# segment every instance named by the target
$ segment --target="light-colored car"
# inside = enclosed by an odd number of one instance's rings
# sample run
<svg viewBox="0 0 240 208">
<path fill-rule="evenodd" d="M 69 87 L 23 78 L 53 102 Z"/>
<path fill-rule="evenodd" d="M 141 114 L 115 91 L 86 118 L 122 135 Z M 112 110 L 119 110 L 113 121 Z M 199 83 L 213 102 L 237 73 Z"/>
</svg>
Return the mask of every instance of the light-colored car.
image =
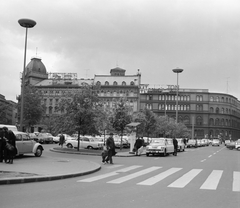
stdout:
<svg viewBox="0 0 240 208">
<path fill-rule="evenodd" d="M 189 139 L 187 143 L 187 147 L 190 147 L 188 148 L 193 147 L 197 147 L 197 141 L 194 139 Z"/>
<path fill-rule="evenodd" d="M 238 139 L 235 144 L 235 148 L 240 151 L 240 139 Z"/>
<path fill-rule="evenodd" d="M 178 143 L 178 151 L 180 152 L 185 151 L 185 147 L 184 140 L 180 138 L 177 139 Z"/>
<path fill-rule="evenodd" d="M 212 142 L 212 146 L 220 146 L 220 142 L 219 139 L 213 139 Z"/>
<path fill-rule="evenodd" d="M 170 138 L 153 138 L 150 144 L 146 146 L 146 156 L 149 156 L 151 154 L 153 155 L 158 154 L 162 154 L 164 156 L 168 155 L 166 154 L 174 153 L 174 151 L 173 140 Z"/>
<path fill-rule="evenodd" d="M 121 137 L 119 136 L 114 136 L 114 140 L 115 146 L 116 148 L 120 148 L 121 144 Z M 131 146 L 130 145 L 126 139 L 122 138 L 122 146 L 123 148 L 127 148 Z"/>
<path fill-rule="evenodd" d="M 42 144 L 52 144 L 53 142 L 53 138 L 52 134 L 48 133 L 39 133 L 37 137 L 38 137 L 38 142 Z"/>
<path fill-rule="evenodd" d="M 93 149 L 102 149 L 103 147 L 104 142 L 103 144 L 103 142 L 93 138 L 94 137 L 81 137 L 79 141 L 80 148 Z M 77 148 L 78 146 L 78 140 L 74 139 L 75 140 L 66 140 L 66 142 L 65 142 L 67 147 L 70 148 Z"/>
<path fill-rule="evenodd" d="M 226 147 L 229 143 L 230 145 L 230 140 L 225 140 L 224 144 L 225 144 Z"/>
<path fill-rule="evenodd" d="M 64 136 L 65 142 L 65 144 L 67 140 L 74 140 L 78 139 L 74 137 L 67 134 L 63 134 Z M 59 143 L 60 135 L 62 134 L 58 134 L 55 138 L 54 136 L 53 139 L 54 143 Z"/>
<path fill-rule="evenodd" d="M 12 132 L 14 133 L 16 137 L 16 141 L 17 155 L 21 155 L 31 153 L 35 153 L 33 154 L 37 157 L 39 157 L 41 156 L 44 149 L 40 143 L 38 143 L 29 137 L 28 133 L 17 131 Z"/>
</svg>

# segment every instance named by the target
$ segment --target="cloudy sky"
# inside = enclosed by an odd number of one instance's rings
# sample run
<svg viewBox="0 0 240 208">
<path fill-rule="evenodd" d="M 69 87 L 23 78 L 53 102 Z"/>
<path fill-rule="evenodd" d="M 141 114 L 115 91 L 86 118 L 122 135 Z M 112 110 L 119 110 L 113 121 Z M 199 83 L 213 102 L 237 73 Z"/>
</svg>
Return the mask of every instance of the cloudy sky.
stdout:
<svg viewBox="0 0 240 208">
<path fill-rule="evenodd" d="M 184 69 L 183 73 L 179 75 L 179 88 L 208 89 L 212 92 L 228 93 L 240 99 L 240 0 L 235 0 L 0 0 L 0 65 L 1 69 L 0 82 L 0 94 L 4 95 L 6 99 L 16 101 L 16 95 L 20 95 L 20 74 L 23 70 L 25 31 L 18 23 L 18 19 L 25 18 L 36 20 L 37 25 L 28 31 L 28 42 L 26 64 L 30 62 L 31 57 L 39 56 L 49 72 L 77 73 L 79 78 L 93 78 L 95 74 L 109 74 L 110 70 L 118 66 L 125 69 L 128 75 L 136 74 L 139 68 L 142 75 L 142 83 L 166 85 L 175 85 L 178 77 L 171 70 L 177 67 Z"/>
</svg>

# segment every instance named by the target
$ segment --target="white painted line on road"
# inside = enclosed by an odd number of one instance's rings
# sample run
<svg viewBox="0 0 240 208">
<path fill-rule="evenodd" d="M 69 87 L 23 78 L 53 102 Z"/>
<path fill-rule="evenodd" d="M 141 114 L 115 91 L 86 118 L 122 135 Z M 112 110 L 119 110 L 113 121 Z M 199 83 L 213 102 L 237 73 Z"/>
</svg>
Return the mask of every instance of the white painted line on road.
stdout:
<svg viewBox="0 0 240 208">
<path fill-rule="evenodd" d="M 212 153 L 215 155 L 217 153 Z"/>
<path fill-rule="evenodd" d="M 117 172 L 125 172 L 138 168 L 142 167 L 143 166 L 134 165 L 136 166 L 132 166 L 118 170 L 117 170 L 113 172 L 108 173 L 96 176 L 81 180 L 76 181 L 78 182 L 91 182 L 103 179 L 109 177 L 114 176 L 120 174 Z"/>
<path fill-rule="evenodd" d="M 124 165 L 112 165 L 108 166 L 107 163 L 104 167 L 108 168 L 109 169 L 117 168 L 122 166 Z"/>
<path fill-rule="evenodd" d="M 178 171 L 182 169 L 183 168 L 170 168 L 170 169 L 161 173 L 146 180 L 139 183 L 137 184 L 140 185 L 152 185 L 162 180 Z"/>
<path fill-rule="evenodd" d="M 181 177 L 169 185 L 168 187 L 181 188 L 185 187 L 188 183 L 202 171 L 202 169 L 192 169 L 192 170 L 185 174 Z"/>
<path fill-rule="evenodd" d="M 211 155 L 208 156 L 209 158 L 213 156 Z"/>
<path fill-rule="evenodd" d="M 205 160 L 207 159 L 203 159 L 203 160 L 200 161 L 202 162 L 207 161 Z"/>
<path fill-rule="evenodd" d="M 240 192 L 240 172 L 234 171 L 233 174 L 233 178 L 232 191 L 236 192 Z"/>
<path fill-rule="evenodd" d="M 221 178 L 223 171 L 221 170 L 213 170 L 211 174 L 210 174 L 206 180 L 200 188 L 201 189 L 216 190 L 219 182 Z"/>
<path fill-rule="evenodd" d="M 137 177 L 151 172 L 161 168 L 161 167 L 154 166 L 149 168 L 148 168 L 138 172 L 122 177 L 119 178 L 108 182 L 106 183 L 111 183 L 118 184 L 122 183 Z"/>
</svg>

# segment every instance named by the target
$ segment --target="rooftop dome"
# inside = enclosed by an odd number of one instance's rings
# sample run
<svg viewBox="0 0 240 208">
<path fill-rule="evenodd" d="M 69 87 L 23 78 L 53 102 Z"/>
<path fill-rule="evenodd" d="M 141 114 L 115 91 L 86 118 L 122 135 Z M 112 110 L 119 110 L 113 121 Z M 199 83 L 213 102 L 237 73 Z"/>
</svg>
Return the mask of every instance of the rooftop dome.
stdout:
<svg viewBox="0 0 240 208">
<path fill-rule="evenodd" d="M 28 73 L 35 72 L 41 74 L 47 74 L 46 68 L 43 63 L 42 63 L 40 58 L 39 58 L 33 57 L 35 58 L 32 58 L 30 62 L 28 64 L 25 69 L 25 75 L 30 74 Z"/>
</svg>

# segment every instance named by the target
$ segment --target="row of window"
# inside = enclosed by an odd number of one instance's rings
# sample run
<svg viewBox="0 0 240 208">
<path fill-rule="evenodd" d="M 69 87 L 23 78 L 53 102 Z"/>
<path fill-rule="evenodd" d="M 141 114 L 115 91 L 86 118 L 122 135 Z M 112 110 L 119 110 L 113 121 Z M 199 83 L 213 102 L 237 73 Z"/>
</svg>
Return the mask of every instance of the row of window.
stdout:
<svg viewBox="0 0 240 208">
<path fill-rule="evenodd" d="M 222 113 L 220 114 L 225 114 L 225 111 L 227 115 L 228 113 L 231 114 L 235 114 L 238 113 L 234 110 L 233 110 L 226 108 L 227 109 L 221 108 L 221 110 L 220 112 L 220 108 L 217 107 L 214 112 L 214 108 L 212 107 L 210 107 L 210 113 L 214 113 L 215 112 L 217 114 Z"/>
<path fill-rule="evenodd" d="M 229 103 L 236 104 L 236 100 L 234 99 L 221 97 L 221 98 L 218 96 L 215 97 L 211 96 L 210 98 L 210 102 L 221 102 L 219 101 Z"/>
<path fill-rule="evenodd" d="M 227 119 L 223 119 L 222 117 L 222 119 L 216 118 L 217 119 L 210 118 L 209 121 L 209 125 L 214 126 L 230 126 L 235 128 L 238 127 L 240 128 L 240 123 L 234 120 Z"/>
<path fill-rule="evenodd" d="M 121 84 L 122 86 L 126 86 L 127 84 L 124 80 Z M 109 85 L 110 85 L 108 81 L 105 81 L 104 85 L 108 86 Z M 97 80 L 96 85 L 101 85 L 101 83 L 102 82 L 98 81 Z M 114 81 L 113 84 L 114 86 L 118 85 L 118 82 Z M 132 85 L 134 85 L 136 84 L 132 81 L 131 80 L 130 85 L 134 86 Z"/>
</svg>

